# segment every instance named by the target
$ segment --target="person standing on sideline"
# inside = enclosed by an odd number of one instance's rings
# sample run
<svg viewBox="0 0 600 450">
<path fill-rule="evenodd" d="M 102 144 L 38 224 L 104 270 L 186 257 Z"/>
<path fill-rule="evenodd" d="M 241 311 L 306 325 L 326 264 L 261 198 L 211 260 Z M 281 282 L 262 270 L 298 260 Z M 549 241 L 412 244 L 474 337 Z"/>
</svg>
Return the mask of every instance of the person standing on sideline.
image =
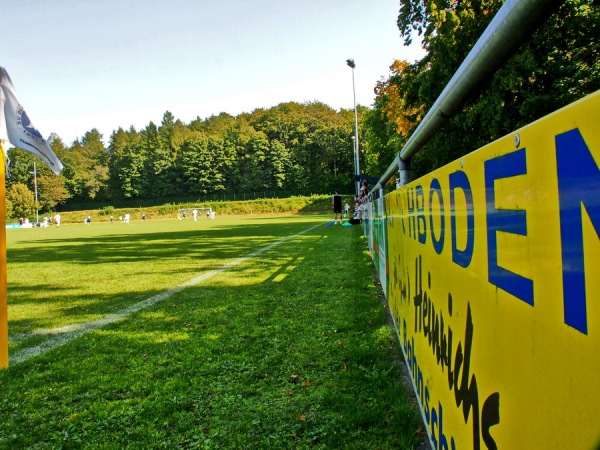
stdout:
<svg viewBox="0 0 600 450">
<path fill-rule="evenodd" d="M 365 181 L 363 181 L 362 185 L 359 191 L 360 201 L 362 202 L 367 196 L 369 191 L 368 187 L 368 183 Z"/>
<path fill-rule="evenodd" d="M 54 215 L 54 220 L 56 224 L 57 228 L 58 227 L 60 226 L 61 216 L 58 212 L 57 212 L 55 216 Z"/>
<path fill-rule="evenodd" d="M 198 214 L 196 209 L 194 209 L 193 212 L 193 219 L 196 223 L 197 219 L 197 214 Z"/>
<path fill-rule="evenodd" d="M 339 222 L 341 225 L 342 221 L 342 197 L 337 189 L 336 191 L 335 189 L 335 195 L 334 193 L 332 201 L 334 216 L 334 223 L 337 223 L 338 217 L 338 213 L 339 215 Z"/>
</svg>

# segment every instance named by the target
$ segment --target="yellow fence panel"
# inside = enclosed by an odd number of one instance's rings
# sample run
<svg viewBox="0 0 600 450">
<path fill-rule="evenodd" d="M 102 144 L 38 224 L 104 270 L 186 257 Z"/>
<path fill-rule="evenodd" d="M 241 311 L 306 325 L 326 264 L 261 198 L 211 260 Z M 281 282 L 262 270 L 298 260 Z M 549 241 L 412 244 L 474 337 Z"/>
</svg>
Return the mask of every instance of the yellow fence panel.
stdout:
<svg viewBox="0 0 600 450">
<path fill-rule="evenodd" d="M 600 424 L 597 413 L 600 399 L 600 229 L 600 93 L 596 93 L 386 195 L 388 299 L 432 445 L 437 449 L 494 448 L 592 449 L 600 445 Z"/>
</svg>

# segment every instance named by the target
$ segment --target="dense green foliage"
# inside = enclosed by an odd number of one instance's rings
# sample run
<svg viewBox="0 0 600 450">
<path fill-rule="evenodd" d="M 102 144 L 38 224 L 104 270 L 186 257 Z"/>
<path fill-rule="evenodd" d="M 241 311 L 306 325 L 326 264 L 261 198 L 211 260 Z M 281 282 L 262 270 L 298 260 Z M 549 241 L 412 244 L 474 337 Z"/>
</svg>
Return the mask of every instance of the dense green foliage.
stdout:
<svg viewBox="0 0 600 450">
<path fill-rule="evenodd" d="M 588 94 L 600 89 L 600 6 L 596 0 L 567 0 L 520 48 L 471 98 L 468 102 L 413 160 L 414 173 L 419 176 L 445 164 Z M 383 173 L 410 134 L 435 101 L 502 4 L 503 0 L 401 0 L 398 27 L 406 42 L 410 42 L 412 34 L 417 31 L 427 52 L 424 58 L 411 64 L 404 61 L 396 61 L 391 67 L 390 76 L 378 84 L 376 101 L 366 120 L 367 164 L 372 173 Z"/>
<path fill-rule="evenodd" d="M 6 190 L 6 217 L 29 217 L 35 212 L 35 200 L 34 195 L 27 187 L 27 186 L 21 183 L 14 183 Z"/>
<path fill-rule="evenodd" d="M 353 115 L 352 111 L 336 111 L 321 103 L 301 104 L 290 102 L 267 109 L 260 109 L 234 117 L 225 113 L 185 124 L 166 111 L 160 125 L 150 124 L 142 130 L 120 128 L 112 133 L 106 148 L 102 136 L 95 128 L 67 147 L 57 135 L 51 136 L 49 143 L 66 168 L 57 178 L 42 164 L 38 164 L 39 205 L 42 211 L 51 211 L 58 205 L 93 201 L 100 202 L 149 199 L 199 198 L 206 194 L 273 192 L 331 193 L 335 189 L 351 192 L 353 184 Z M 10 152 L 12 175 L 7 185 L 20 184 L 27 185 L 33 193 L 33 177 L 31 173 L 35 156 L 14 149 Z"/>
<path fill-rule="evenodd" d="M 270 449 L 415 449 L 423 435 L 421 419 L 402 381 L 399 342 L 387 319 L 360 227 L 325 227 L 328 216 L 224 217 L 211 221 L 157 221 L 123 224 L 67 225 L 52 229 L 8 230 L 10 366 L 0 372 L 0 449 L 106 448 L 111 449 Z M 122 319 L 78 336 L 77 325 L 121 314 Z M 162 294 L 162 301 L 134 313 L 130 308 Z M 168 296 L 165 291 L 193 279 L 197 281 Z M 226 270 L 207 279 L 197 278 L 221 267 Z M 41 347 L 52 350 L 35 357 L 33 349 Z"/>
</svg>

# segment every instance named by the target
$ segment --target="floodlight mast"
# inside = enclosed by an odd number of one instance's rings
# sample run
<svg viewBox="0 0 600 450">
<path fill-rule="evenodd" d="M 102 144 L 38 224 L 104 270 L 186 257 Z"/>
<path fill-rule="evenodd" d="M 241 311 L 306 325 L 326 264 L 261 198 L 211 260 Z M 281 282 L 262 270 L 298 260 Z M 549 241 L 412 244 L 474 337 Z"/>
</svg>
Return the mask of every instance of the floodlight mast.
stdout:
<svg viewBox="0 0 600 450">
<path fill-rule="evenodd" d="M 40 223 L 39 222 L 38 198 L 37 180 L 37 176 L 36 163 L 34 160 L 34 168 L 33 172 L 29 172 L 34 176 L 34 189 L 35 197 L 36 217 L 36 224 Z"/>
<path fill-rule="evenodd" d="M 355 129 L 355 134 L 353 138 L 354 153 L 355 167 L 355 176 L 358 176 L 360 173 L 359 156 L 359 149 L 358 126 L 358 121 L 356 101 L 355 86 L 355 80 L 354 75 L 355 63 L 353 59 L 347 59 L 347 64 L 352 70 L 353 96 L 354 109 Z M 357 178 L 356 183 L 356 195 L 359 196 L 360 186 L 360 182 Z"/>
</svg>

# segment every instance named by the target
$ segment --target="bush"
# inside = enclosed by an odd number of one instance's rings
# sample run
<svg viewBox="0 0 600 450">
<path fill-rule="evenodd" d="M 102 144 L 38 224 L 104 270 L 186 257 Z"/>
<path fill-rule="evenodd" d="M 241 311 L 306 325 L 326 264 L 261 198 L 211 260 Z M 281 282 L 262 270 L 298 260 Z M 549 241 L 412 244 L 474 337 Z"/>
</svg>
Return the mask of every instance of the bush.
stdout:
<svg viewBox="0 0 600 450">
<path fill-rule="evenodd" d="M 160 215 L 170 215 L 174 213 L 179 209 L 178 206 L 170 203 L 168 203 L 158 207 L 158 211 Z"/>
<path fill-rule="evenodd" d="M 6 197 L 5 200 L 5 218 L 8 223 L 8 219 L 14 218 L 14 213 L 12 201 L 11 202 L 10 198 Z"/>
<path fill-rule="evenodd" d="M 9 201 L 12 208 L 11 214 L 14 218 L 21 217 L 26 218 L 34 215 L 36 205 L 35 202 L 34 193 L 29 190 L 27 186 L 21 183 L 15 183 L 6 190 L 5 198 Z"/>
<path fill-rule="evenodd" d="M 107 206 L 99 210 L 99 215 L 106 215 L 104 216 L 110 215 L 114 215 L 115 209 L 113 206 Z"/>
<path fill-rule="evenodd" d="M 107 216 L 113 215 L 117 216 L 131 213 L 131 220 L 141 219 L 142 214 L 146 214 L 147 219 L 174 218 L 179 208 L 193 208 L 210 207 L 218 216 L 231 215 L 272 214 L 288 213 L 311 214 L 329 213 L 331 209 L 331 195 L 314 195 L 304 197 L 294 197 L 278 199 L 260 199 L 240 201 L 221 201 L 168 203 L 161 206 L 145 207 L 115 208 L 111 206 L 107 206 L 98 211 L 95 216 L 93 210 L 61 212 L 62 223 L 79 223 L 85 217 L 92 215 L 93 219 L 102 218 L 101 221 L 108 221 Z"/>
</svg>

